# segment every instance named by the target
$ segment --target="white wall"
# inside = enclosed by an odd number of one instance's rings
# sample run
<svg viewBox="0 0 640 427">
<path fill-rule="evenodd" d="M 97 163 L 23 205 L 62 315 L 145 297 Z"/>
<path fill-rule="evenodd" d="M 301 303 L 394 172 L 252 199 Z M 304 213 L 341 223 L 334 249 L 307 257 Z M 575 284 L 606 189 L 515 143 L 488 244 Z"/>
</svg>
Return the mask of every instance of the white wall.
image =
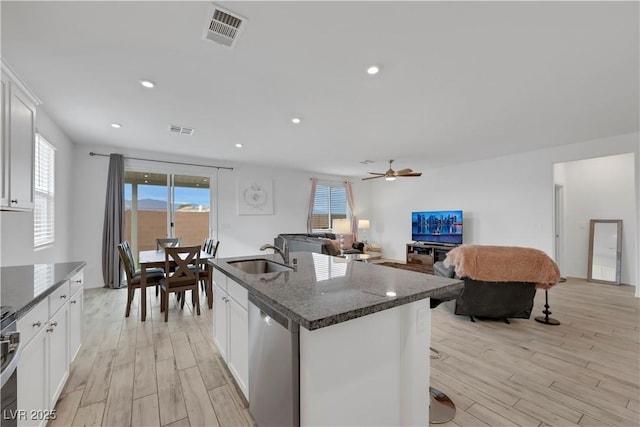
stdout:
<svg viewBox="0 0 640 427">
<path fill-rule="evenodd" d="M 634 183 L 635 175 L 635 156 L 631 153 L 627 154 L 563 163 L 556 166 L 556 171 L 561 165 L 563 170 L 561 174 L 564 187 L 564 276 L 587 278 L 589 234 L 589 219 L 623 219 L 621 274 L 621 282 L 628 285 L 635 274 L 633 258 L 635 254 L 636 218 L 635 189 Z"/>
<path fill-rule="evenodd" d="M 71 219 L 70 211 L 73 203 L 71 189 L 73 162 L 73 149 L 74 145 L 53 121 L 49 117 L 45 109 L 39 106 L 36 115 L 36 130 L 55 147 L 55 242 L 51 245 L 35 250 L 33 246 L 33 212 L 0 212 L 1 252 L 0 266 L 24 265 L 26 264 L 70 261 L 70 249 L 71 241 L 70 237 Z"/>
<path fill-rule="evenodd" d="M 82 203 L 78 203 L 73 212 L 73 244 L 72 258 L 88 262 L 85 272 L 86 287 L 103 287 L 102 274 L 101 249 L 105 196 L 109 159 L 104 157 L 90 157 L 88 153 L 92 151 L 104 154 L 119 153 L 125 156 L 234 167 L 233 171 L 202 168 L 144 162 L 126 161 L 125 165 L 143 166 L 150 172 L 161 170 L 165 172 L 202 174 L 204 170 L 211 174 L 217 208 L 217 230 L 213 233 L 220 242 L 218 257 L 260 254 L 259 247 L 265 243 L 272 243 L 277 233 L 306 233 L 306 221 L 312 175 L 300 172 L 218 161 L 210 159 L 180 157 L 116 148 L 78 145 L 74 153 L 74 193 Z M 237 215 L 238 177 L 266 179 L 273 179 L 274 215 Z M 342 177 L 317 176 L 321 179 L 342 180 Z"/>
<path fill-rule="evenodd" d="M 421 178 L 407 178 L 389 182 L 382 180 L 368 181 L 372 187 L 372 224 L 376 224 L 374 239 L 383 245 L 383 257 L 401 260 L 405 260 L 405 244 L 411 240 L 410 217 L 411 211 L 459 209 L 464 211 L 464 243 L 525 246 L 541 249 L 553 258 L 554 251 L 553 224 L 553 163 L 627 153 L 640 154 L 638 143 L 639 133 L 613 137 L 595 140 L 435 169 L 416 161 L 411 163 L 411 168 L 424 172 Z M 637 284 L 638 258 L 637 249 L 637 231 L 634 238 L 630 233 L 629 262 L 635 272 L 629 280 L 631 284 Z M 638 179 L 637 172 L 634 179 L 637 193 Z M 630 230 L 636 230 L 635 225 L 630 225 Z"/>
</svg>

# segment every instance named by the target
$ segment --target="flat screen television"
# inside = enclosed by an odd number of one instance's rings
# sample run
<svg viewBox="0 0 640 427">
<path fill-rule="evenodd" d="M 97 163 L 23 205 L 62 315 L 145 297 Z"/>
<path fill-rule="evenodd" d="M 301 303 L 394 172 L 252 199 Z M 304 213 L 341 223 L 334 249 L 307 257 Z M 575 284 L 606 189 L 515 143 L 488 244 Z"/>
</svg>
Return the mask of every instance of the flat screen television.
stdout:
<svg viewBox="0 0 640 427">
<path fill-rule="evenodd" d="M 463 234 L 463 212 L 460 210 L 452 211 L 424 211 L 412 213 L 412 240 L 418 242 L 458 245 L 462 244 Z"/>
</svg>

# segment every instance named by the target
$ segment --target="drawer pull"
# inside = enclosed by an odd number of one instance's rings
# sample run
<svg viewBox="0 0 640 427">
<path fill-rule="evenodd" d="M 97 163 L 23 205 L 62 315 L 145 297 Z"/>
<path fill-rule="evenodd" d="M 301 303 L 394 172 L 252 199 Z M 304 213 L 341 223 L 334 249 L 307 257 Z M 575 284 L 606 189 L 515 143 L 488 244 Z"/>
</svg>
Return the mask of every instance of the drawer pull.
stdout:
<svg viewBox="0 0 640 427">
<path fill-rule="evenodd" d="M 77 283 L 82 284 L 82 280 L 74 280 L 73 283 Z"/>
<path fill-rule="evenodd" d="M 39 327 L 43 324 L 39 321 L 35 322 L 32 325 L 32 327 Z"/>
<path fill-rule="evenodd" d="M 16 204 L 18 203 L 18 199 L 11 199 L 11 203 Z"/>
<path fill-rule="evenodd" d="M 60 295 L 60 299 L 66 299 L 67 297 L 67 296 L 63 294 L 64 295 Z"/>
<path fill-rule="evenodd" d="M 52 322 L 49 324 L 54 327 L 56 327 L 58 324 L 58 322 L 56 321 Z"/>
<path fill-rule="evenodd" d="M 71 299 L 70 304 L 75 304 L 78 302 L 76 300 L 72 300 Z"/>
<path fill-rule="evenodd" d="M 54 331 L 54 328 L 48 328 L 47 327 L 46 332 L 51 333 Z"/>
</svg>

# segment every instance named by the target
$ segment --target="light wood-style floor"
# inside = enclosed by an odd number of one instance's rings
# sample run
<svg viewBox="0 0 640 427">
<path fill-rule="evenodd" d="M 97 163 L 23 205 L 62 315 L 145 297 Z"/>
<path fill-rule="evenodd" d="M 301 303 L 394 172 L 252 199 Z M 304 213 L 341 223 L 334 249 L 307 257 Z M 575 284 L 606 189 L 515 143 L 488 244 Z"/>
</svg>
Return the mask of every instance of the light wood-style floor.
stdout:
<svg viewBox="0 0 640 427">
<path fill-rule="evenodd" d="M 563 323 L 558 326 L 548 326 L 532 320 L 543 311 L 544 292 L 538 292 L 531 320 L 513 319 L 510 324 L 492 321 L 470 322 L 467 317 L 453 315 L 442 306 L 432 311 L 432 345 L 443 357 L 431 361 L 431 383 L 451 397 L 457 406 L 456 419 L 441 426 L 640 426 L 639 404 L 640 396 L 640 300 L 633 298 L 633 287 L 601 285 L 571 278 L 549 292 L 552 316 Z M 69 379 L 57 406 L 57 417 L 49 426 L 93 425 L 114 426 L 240 426 L 253 424 L 245 402 L 237 391 L 212 342 L 212 311 L 203 303 L 202 316 L 193 316 L 191 309 L 179 310 L 172 302 L 168 324 L 164 323 L 159 310 L 159 300 L 149 294 L 150 317 L 140 323 L 137 300 L 130 318 L 124 318 L 126 290 L 88 289 L 85 293 L 83 346 L 72 366 Z"/>
</svg>

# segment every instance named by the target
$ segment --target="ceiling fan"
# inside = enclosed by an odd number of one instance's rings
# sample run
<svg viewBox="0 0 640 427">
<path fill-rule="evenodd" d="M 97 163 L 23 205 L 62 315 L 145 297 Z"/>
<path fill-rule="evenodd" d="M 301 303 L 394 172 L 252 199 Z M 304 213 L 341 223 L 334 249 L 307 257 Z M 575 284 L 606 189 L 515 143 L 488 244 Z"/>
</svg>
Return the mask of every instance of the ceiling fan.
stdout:
<svg viewBox="0 0 640 427">
<path fill-rule="evenodd" d="M 392 166 L 393 160 L 389 160 L 389 169 L 384 173 L 378 173 L 368 172 L 374 176 L 361 179 L 363 180 L 367 180 L 384 177 L 387 181 L 392 181 L 396 179 L 396 177 L 418 177 L 423 174 L 420 172 L 413 172 L 412 169 L 404 169 L 397 171 L 393 171 Z"/>
</svg>

